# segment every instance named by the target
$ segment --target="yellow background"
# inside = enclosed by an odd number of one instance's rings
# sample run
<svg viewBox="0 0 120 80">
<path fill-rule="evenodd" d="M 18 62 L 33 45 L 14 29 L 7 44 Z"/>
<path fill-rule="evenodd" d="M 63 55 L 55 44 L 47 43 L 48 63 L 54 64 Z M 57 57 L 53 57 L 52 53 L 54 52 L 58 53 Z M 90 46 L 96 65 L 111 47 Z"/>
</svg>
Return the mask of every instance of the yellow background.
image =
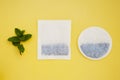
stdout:
<svg viewBox="0 0 120 80">
<path fill-rule="evenodd" d="M 0 0 L 0 80 L 120 80 L 120 0 Z M 37 60 L 37 22 L 39 19 L 50 20 L 59 20 L 68 19 L 72 20 L 71 47 L 71 51 L 72 55 L 71 60 L 43 60 L 41 61 Z M 102 60 L 94 61 L 86 59 L 79 51 L 78 47 L 77 46 L 77 41 L 78 37 L 82 30 L 86 29 L 88 27 L 95 25 L 100 26 L 109 32 L 112 38 L 113 42 L 112 51 L 111 49 L 110 55 L 103 59 Z M 26 49 L 23 56 L 20 56 L 18 51 L 16 47 L 12 46 L 13 45 L 9 42 L 7 40 L 8 37 L 15 35 L 14 30 L 15 27 L 26 30 L 26 33 L 31 33 L 33 36 L 30 40 L 24 43 L 25 49 Z"/>
</svg>

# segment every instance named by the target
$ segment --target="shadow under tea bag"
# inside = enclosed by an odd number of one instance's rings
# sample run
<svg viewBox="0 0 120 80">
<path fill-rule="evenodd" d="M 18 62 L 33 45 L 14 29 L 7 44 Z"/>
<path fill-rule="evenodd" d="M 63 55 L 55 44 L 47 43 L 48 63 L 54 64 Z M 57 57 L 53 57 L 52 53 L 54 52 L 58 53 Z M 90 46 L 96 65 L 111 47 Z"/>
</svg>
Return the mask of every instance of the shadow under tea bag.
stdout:
<svg viewBox="0 0 120 80">
<path fill-rule="evenodd" d="M 70 47 L 71 31 L 71 21 L 69 20 L 39 20 L 38 23 L 38 59 L 70 59 Z"/>
</svg>

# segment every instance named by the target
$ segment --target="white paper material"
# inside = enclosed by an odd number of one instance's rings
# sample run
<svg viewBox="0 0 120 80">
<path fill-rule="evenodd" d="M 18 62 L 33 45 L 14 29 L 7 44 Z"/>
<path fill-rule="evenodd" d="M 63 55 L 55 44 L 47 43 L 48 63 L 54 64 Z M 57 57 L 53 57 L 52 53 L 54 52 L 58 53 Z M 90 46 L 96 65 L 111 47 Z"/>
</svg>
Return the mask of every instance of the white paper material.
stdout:
<svg viewBox="0 0 120 80">
<path fill-rule="evenodd" d="M 65 59 L 69 60 L 71 56 L 70 44 L 71 40 L 70 42 L 71 38 L 71 21 L 69 20 L 39 20 L 38 23 L 38 59 Z"/>
</svg>

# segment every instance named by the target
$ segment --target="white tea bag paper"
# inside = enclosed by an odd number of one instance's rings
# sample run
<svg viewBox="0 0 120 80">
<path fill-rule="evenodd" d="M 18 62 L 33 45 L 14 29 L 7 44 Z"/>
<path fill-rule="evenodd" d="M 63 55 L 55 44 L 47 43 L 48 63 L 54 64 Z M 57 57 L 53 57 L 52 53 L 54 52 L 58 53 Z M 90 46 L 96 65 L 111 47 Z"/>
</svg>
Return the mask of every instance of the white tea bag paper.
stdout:
<svg viewBox="0 0 120 80">
<path fill-rule="evenodd" d="M 71 31 L 71 21 L 69 20 L 39 20 L 38 23 L 38 59 L 68 59 L 69 61 L 70 57 L 70 47 Z"/>
</svg>

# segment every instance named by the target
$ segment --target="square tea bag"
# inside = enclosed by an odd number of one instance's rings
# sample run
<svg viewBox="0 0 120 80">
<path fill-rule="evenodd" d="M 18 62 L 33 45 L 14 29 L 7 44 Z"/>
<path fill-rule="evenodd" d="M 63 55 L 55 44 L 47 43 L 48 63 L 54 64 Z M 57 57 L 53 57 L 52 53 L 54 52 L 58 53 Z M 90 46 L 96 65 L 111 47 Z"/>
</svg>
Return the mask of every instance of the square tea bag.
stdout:
<svg viewBox="0 0 120 80">
<path fill-rule="evenodd" d="M 68 59 L 69 61 L 70 57 L 70 47 L 71 31 L 71 21 L 69 20 L 39 20 L 38 23 L 38 59 Z"/>
</svg>

